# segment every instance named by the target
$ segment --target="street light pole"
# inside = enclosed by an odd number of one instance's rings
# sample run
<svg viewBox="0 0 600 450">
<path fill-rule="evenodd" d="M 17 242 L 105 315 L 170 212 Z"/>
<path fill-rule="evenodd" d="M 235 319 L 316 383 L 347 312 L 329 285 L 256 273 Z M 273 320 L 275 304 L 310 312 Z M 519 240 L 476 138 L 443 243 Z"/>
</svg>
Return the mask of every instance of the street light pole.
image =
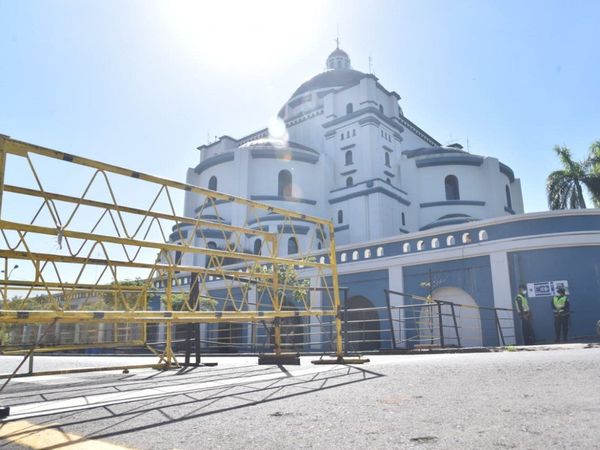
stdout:
<svg viewBox="0 0 600 450">
<path fill-rule="evenodd" d="M 0 272 L 4 274 L 6 282 L 4 284 L 4 293 L 3 291 L 4 297 L 4 308 L 5 310 L 7 305 L 8 299 L 8 283 L 7 283 L 14 270 L 18 268 L 19 267 L 16 263 L 9 271 L 8 268 L 8 258 L 5 258 L 5 264 L 4 262 L 5 268 Z"/>
</svg>

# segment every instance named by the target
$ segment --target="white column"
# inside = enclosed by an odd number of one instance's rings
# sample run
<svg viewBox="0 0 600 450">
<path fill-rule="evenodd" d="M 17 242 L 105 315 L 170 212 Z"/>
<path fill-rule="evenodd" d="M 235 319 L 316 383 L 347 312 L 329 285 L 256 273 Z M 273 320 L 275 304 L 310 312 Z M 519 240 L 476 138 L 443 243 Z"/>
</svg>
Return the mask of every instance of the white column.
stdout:
<svg viewBox="0 0 600 450">
<path fill-rule="evenodd" d="M 394 335 L 396 340 L 396 344 L 398 347 L 402 347 L 402 343 L 406 338 L 406 334 L 404 330 L 404 311 L 400 309 L 400 313 L 398 317 L 398 310 L 393 309 L 395 307 L 404 305 L 404 297 L 397 295 L 390 295 L 390 306 L 392 307 L 392 316 L 394 328 Z M 404 292 L 403 274 L 403 270 L 402 266 L 393 266 L 388 269 L 389 282 L 388 280 L 389 290 L 400 292 Z M 399 317 L 400 322 L 397 321 Z"/>
<path fill-rule="evenodd" d="M 507 308 L 512 309 L 512 297 L 507 252 L 496 252 L 490 254 L 490 258 L 492 281 L 492 285 L 494 300 L 494 307 L 501 308 Z M 505 344 L 515 344 L 515 339 L 514 320 L 500 320 L 505 337 Z M 509 312 L 499 312 L 499 318 L 508 318 Z M 512 319 L 512 312 L 510 316 Z"/>
</svg>

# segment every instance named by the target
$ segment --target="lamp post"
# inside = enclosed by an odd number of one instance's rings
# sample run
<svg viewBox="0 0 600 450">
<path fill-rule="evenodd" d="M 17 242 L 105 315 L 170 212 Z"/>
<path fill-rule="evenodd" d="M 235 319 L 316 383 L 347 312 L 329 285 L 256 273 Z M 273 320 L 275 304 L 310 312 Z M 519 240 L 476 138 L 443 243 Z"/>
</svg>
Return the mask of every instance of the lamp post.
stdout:
<svg viewBox="0 0 600 450">
<path fill-rule="evenodd" d="M 4 302 L 7 303 L 8 301 L 8 283 L 7 283 L 10 278 L 10 277 L 14 270 L 18 268 L 19 267 L 16 263 L 9 271 L 8 268 L 8 258 L 5 258 L 5 269 L 0 271 L 4 275 L 4 279 L 7 281 L 4 285 Z"/>
</svg>

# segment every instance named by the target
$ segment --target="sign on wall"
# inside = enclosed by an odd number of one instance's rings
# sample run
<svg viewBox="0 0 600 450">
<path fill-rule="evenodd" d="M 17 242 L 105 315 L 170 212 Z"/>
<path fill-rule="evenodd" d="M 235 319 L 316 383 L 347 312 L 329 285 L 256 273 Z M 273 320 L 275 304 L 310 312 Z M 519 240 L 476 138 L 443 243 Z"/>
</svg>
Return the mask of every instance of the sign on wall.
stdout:
<svg viewBox="0 0 600 450">
<path fill-rule="evenodd" d="M 559 280 L 557 281 L 549 281 L 529 283 L 527 285 L 528 297 L 551 297 L 557 294 L 557 288 L 563 287 L 568 294 L 568 280 Z"/>
</svg>

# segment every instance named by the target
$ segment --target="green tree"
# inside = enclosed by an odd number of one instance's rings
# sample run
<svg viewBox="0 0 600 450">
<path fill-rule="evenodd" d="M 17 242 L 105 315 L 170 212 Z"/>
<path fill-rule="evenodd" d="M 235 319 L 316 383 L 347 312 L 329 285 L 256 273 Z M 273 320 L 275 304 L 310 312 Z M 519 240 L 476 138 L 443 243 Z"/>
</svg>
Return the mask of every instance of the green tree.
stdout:
<svg viewBox="0 0 600 450">
<path fill-rule="evenodd" d="M 548 202 L 550 210 L 587 208 L 584 193 L 584 187 L 588 190 L 596 207 L 600 207 L 600 141 L 596 141 L 590 146 L 588 157 L 583 161 L 574 161 L 571 152 L 566 146 L 555 146 L 554 151 L 558 156 L 563 168 L 553 172 L 548 176 L 546 188 Z"/>
</svg>

